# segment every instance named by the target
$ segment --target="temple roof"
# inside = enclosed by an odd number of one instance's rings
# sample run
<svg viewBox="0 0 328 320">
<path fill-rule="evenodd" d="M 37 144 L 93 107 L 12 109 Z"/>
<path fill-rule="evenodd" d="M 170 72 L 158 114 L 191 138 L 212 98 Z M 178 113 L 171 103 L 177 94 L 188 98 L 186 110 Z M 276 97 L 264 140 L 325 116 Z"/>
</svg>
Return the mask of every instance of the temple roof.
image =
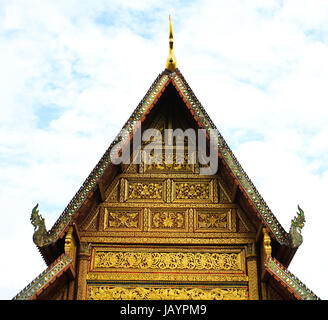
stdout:
<svg viewBox="0 0 328 320">
<path fill-rule="evenodd" d="M 65 235 L 69 227 L 73 224 L 80 208 L 90 199 L 105 171 L 111 165 L 110 154 L 113 147 L 122 139 L 130 139 L 137 128 L 145 119 L 160 97 L 170 83 L 174 86 L 198 124 L 200 128 L 218 130 L 192 91 L 179 70 L 177 69 L 173 73 L 165 70 L 157 77 L 145 96 L 139 104 L 121 130 L 125 135 L 119 135 L 114 140 L 73 198 L 53 226 L 37 244 L 42 255 L 42 248 L 54 243 Z M 218 132 L 218 155 L 230 170 L 241 191 L 255 210 L 259 218 L 271 235 L 281 246 L 295 248 L 291 234 L 286 232 L 267 205 L 243 169 L 219 132 Z M 47 287 L 51 283 L 60 277 L 66 270 L 71 269 L 72 259 L 66 255 L 62 255 L 13 299 L 32 299 L 41 294 Z M 298 299 L 320 299 L 310 290 L 285 267 L 274 258 L 270 256 L 265 263 L 266 270 L 278 282 Z M 304 215 L 300 208 L 300 214 L 294 218 L 291 225 L 302 227 L 304 222 Z"/>
<path fill-rule="evenodd" d="M 207 131 L 208 136 L 212 136 L 212 130 L 216 131 L 218 152 L 218 157 L 234 181 L 234 185 L 244 197 L 252 209 L 252 214 L 257 217 L 258 225 L 265 227 L 275 241 L 279 248 L 272 257 L 268 257 L 265 262 L 266 275 L 271 277 L 297 299 L 315 300 L 319 298 L 288 270 L 287 267 L 298 247 L 302 242 L 300 231 L 304 225 L 305 220 L 303 210 L 298 207 L 299 211 L 292 221 L 290 231 L 285 231 L 239 163 L 224 139 L 178 69 L 173 50 L 173 26 L 170 18 L 169 49 L 169 54 L 166 64 L 166 69 L 160 73 L 119 133 L 73 198 L 66 207 L 50 230 L 46 231 L 44 220 L 38 212 L 38 204 L 32 209 L 31 221 L 35 228 L 33 239 L 48 265 L 47 269 L 12 299 L 19 300 L 35 299 L 43 294 L 50 285 L 62 278 L 62 274 L 68 274 L 69 279 L 75 277 L 72 257 L 62 252 L 62 245 L 58 244 L 65 235 L 70 227 L 75 225 L 80 212 L 102 187 L 102 180 L 105 174 L 114 164 L 111 159 L 111 153 L 113 149 L 119 142 L 123 142 L 123 148 L 148 116 L 160 97 L 169 85 L 173 86 L 179 94 L 198 127 Z M 78 231 L 76 227 L 74 229 L 78 238 Z M 276 259 L 277 255 L 281 262 Z"/>
<path fill-rule="evenodd" d="M 194 94 L 178 68 L 173 73 L 165 69 L 156 79 L 145 96 L 139 104 L 123 127 L 120 134 L 116 137 L 78 191 L 50 230 L 38 241 L 37 246 L 41 248 L 55 242 L 59 239 L 63 237 L 68 228 L 73 222 L 74 218 L 79 210 L 96 189 L 98 183 L 106 169 L 111 165 L 110 153 L 112 149 L 117 143 L 123 139 L 127 140 L 131 138 L 134 133 L 152 109 L 167 86 L 171 83 L 173 84 L 200 128 L 205 129 L 209 132 L 210 129 L 216 130 L 218 137 L 218 155 L 229 170 L 235 182 L 256 212 L 257 215 L 274 239 L 281 245 L 292 248 L 297 248 L 302 241 L 297 242 L 293 241 L 292 234 L 285 231 L 260 194 L 234 155 L 231 150 L 203 107 Z M 299 220 L 297 216 L 291 223 L 300 228 L 303 227 L 296 224 Z M 304 221 L 304 214 L 302 217 Z"/>
</svg>

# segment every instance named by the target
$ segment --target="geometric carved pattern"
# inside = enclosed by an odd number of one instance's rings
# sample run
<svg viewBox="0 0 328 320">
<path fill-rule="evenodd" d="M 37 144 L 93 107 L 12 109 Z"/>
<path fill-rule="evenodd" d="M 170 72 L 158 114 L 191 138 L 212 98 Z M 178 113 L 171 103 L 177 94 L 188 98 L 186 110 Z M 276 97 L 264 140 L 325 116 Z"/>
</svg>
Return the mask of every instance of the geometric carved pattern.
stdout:
<svg viewBox="0 0 328 320">
<path fill-rule="evenodd" d="M 89 286 L 89 300 L 115 300 L 119 299 L 128 300 L 247 300 L 248 298 L 247 288 L 244 287 L 240 288 L 224 288 L 188 287 L 177 286 L 171 287 L 157 286 L 151 286 L 144 287 L 108 285 L 107 286 L 101 285 L 103 286 Z"/>
</svg>

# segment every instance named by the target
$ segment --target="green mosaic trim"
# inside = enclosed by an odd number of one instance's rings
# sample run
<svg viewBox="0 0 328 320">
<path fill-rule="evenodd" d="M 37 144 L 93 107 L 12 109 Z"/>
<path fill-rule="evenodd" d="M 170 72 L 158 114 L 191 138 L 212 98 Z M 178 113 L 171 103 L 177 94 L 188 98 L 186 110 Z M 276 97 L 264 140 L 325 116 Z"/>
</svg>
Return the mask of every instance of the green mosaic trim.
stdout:
<svg viewBox="0 0 328 320">
<path fill-rule="evenodd" d="M 204 109 L 179 71 L 172 75 L 173 80 L 201 123 L 205 129 L 215 129 L 218 135 L 218 147 L 224 159 L 231 169 L 240 184 L 258 211 L 271 232 L 280 243 L 290 245 L 290 237 L 273 214 L 243 169 L 214 124 Z"/>
<path fill-rule="evenodd" d="M 320 298 L 318 297 L 310 290 L 295 276 L 289 271 L 282 266 L 276 259 L 270 257 L 265 261 L 265 266 L 269 272 L 277 278 L 297 296 L 303 300 L 320 300 Z"/>
<path fill-rule="evenodd" d="M 12 300 L 29 300 L 36 294 L 46 286 L 55 277 L 67 268 L 71 264 L 72 260 L 69 256 L 63 255 L 53 264 L 44 271 L 27 286 L 19 293 Z"/>
</svg>

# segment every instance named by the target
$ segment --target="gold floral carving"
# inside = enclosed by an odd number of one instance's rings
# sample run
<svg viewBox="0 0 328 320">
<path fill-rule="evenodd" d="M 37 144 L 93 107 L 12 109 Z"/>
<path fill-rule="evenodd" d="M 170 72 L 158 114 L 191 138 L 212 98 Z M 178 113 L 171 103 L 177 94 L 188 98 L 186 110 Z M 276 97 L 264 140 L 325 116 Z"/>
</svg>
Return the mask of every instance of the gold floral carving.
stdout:
<svg viewBox="0 0 328 320">
<path fill-rule="evenodd" d="M 138 228 L 139 226 L 140 216 L 140 212 L 126 212 L 124 211 L 120 212 L 116 212 L 110 211 L 110 209 L 105 208 L 104 224 L 104 228 L 106 229 L 129 228 Z"/>
<path fill-rule="evenodd" d="M 181 161 L 177 161 L 176 156 L 176 152 L 173 153 L 175 154 L 169 154 L 169 153 L 165 155 L 165 152 L 162 152 L 161 156 L 160 161 L 156 161 L 156 160 L 152 163 L 148 164 L 144 162 L 144 172 L 150 171 L 153 172 L 160 171 L 158 172 L 165 171 L 174 171 L 181 172 L 190 171 L 194 171 L 193 169 L 194 165 L 189 163 L 188 154 L 186 153 L 185 152 L 183 162 Z"/>
<path fill-rule="evenodd" d="M 184 228 L 185 224 L 185 213 L 177 212 L 172 212 L 164 211 L 162 212 L 156 212 L 152 214 L 152 223 L 151 227 L 154 229 L 158 228 L 165 229 L 171 229 L 171 228 L 175 229 L 179 229 Z"/>
<path fill-rule="evenodd" d="M 148 269 L 173 270 L 219 270 L 223 271 L 232 270 L 241 270 L 241 258 L 240 253 L 194 253 L 172 252 L 123 252 L 101 251 L 96 251 L 94 262 L 94 268 L 99 269 L 121 268 L 126 269 L 139 269 L 143 270 Z"/>
<path fill-rule="evenodd" d="M 162 199 L 163 189 L 163 184 L 161 183 L 143 183 L 135 182 L 137 183 L 133 183 L 129 184 L 128 193 L 128 198 L 131 199 Z"/>
<path fill-rule="evenodd" d="M 200 201 L 198 202 L 196 201 L 192 203 L 192 207 L 197 208 L 225 209 L 238 209 L 239 207 L 238 205 L 234 204 L 226 204 L 208 203 L 204 203 L 204 201 Z M 113 208 L 133 208 L 131 207 L 138 208 L 144 208 L 145 206 L 144 202 L 140 201 L 139 202 L 121 203 L 111 203 L 110 206 Z M 188 201 L 183 201 L 179 202 L 175 202 L 173 207 L 186 208 L 190 208 L 190 202 Z M 163 207 L 167 208 L 167 203 L 160 202 L 156 202 L 156 207 Z M 99 205 L 100 207 L 104 207 L 108 206 L 108 204 L 104 203 Z"/>
<path fill-rule="evenodd" d="M 227 213 L 203 213 L 199 212 L 198 214 L 197 212 L 198 224 L 198 228 L 201 229 L 226 229 L 227 227 Z"/>
<path fill-rule="evenodd" d="M 104 286 L 89 286 L 89 300 L 115 300 L 119 299 L 126 300 L 248 300 L 247 288 L 220 288 L 182 287 L 140 287 L 142 286 L 134 287 Z"/>
<path fill-rule="evenodd" d="M 175 187 L 176 189 L 176 199 L 209 199 L 210 194 L 210 187 L 208 183 L 176 183 Z"/>
</svg>

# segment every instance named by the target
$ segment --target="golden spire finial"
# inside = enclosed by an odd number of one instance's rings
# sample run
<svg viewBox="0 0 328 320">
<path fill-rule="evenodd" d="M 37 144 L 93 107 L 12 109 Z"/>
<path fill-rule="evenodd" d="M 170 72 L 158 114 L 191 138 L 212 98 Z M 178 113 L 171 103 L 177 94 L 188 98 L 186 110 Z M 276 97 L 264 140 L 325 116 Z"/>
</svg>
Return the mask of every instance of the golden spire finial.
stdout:
<svg viewBox="0 0 328 320">
<path fill-rule="evenodd" d="M 173 27 L 171 18 L 169 15 L 169 23 L 170 21 L 169 28 L 169 55 L 166 62 L 166 68 L 171 72 L 172 72 L 176 69 L 177 65 L 177 63 L 176 59 L 174 55 L 173 48 Z"/>
</svg>

